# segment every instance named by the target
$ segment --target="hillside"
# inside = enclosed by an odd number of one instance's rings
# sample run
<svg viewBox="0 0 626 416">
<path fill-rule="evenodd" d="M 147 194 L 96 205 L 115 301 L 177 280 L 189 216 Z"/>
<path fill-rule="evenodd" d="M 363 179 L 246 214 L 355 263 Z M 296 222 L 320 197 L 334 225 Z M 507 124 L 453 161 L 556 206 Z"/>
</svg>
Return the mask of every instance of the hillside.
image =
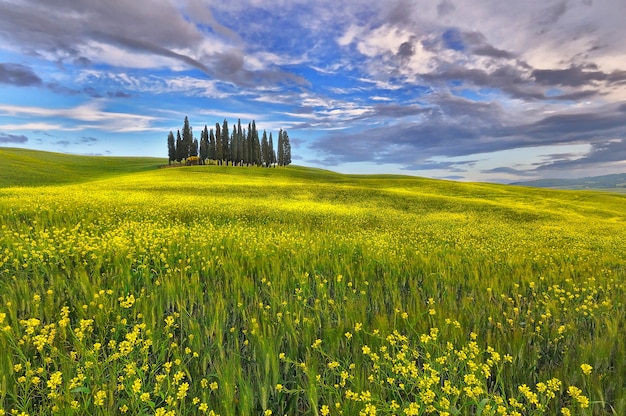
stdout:
<svg viewBox="0 0 626 416">
<path fill-rule="evenodd" d="M 529 186 L 534 187 L 560 189 L 566 189 L 577 190 L 588 189 L 605 190 L 615 192 L 626 192 L 626 173 L 616 174 L 575 179 L 546 179 L 522 182 L 518 182 L 512 183 L 512 185 Z"/>
<path fill-rule="evenodd" d="M 155 169 L 167 163 L 166 159 L 138 157 L 121 157 L 85 156 L 55 153 L 16 148 L 6 148 L 0 147 L 0 187 L 17 186 L 38 186 L 64 184 L 82 182 L 109 177 L 116 175 Z"/>
<path fill-rule="evenodd" d="M 486 414 L 487 405 L 503 414 L 561 415 L 565 414 L 626 415 L 626 348 L 622 325 L 626 320 L 626 195 L 588 191 L 567 191 L 384 175 L 348 175 L 295 166 L 271 169 L 206 165 L 157 170 L 153 160 L 42 155 L 48 162 L 26 157 L 8 173 L 21 185 L 42 185 L 28 174 L 41 166 L 62 166 L 74 181 L 52 186 L 0 187 L 0 327 L 0 381 L 0 410 L 12 414 L 86 414 L 337 414 L 356 415 L 375 404 L 377 415 L 414 414 L 430 405 L 440 414 Z"/>
</svg>

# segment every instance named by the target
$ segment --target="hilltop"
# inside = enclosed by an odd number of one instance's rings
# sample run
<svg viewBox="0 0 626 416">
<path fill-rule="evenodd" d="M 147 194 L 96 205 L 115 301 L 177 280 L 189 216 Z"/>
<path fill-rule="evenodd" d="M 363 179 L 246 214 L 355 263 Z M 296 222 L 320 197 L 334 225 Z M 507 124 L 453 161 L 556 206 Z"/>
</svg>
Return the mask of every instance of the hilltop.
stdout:
<svg viewBox="0 0 626 416">
<path fill-rule="evenodd" d="M 156 169 L 162 165 L 167 164 L 167 159 L 140 157 L 118 157 L 73 155 L 16 148 L 0 148 L 0 158 L 3 167 L 0 171 L 0 187 L 19 186 L 40 186 L 76 183 L 105 178 L 117 175 Z"/>
</svg>

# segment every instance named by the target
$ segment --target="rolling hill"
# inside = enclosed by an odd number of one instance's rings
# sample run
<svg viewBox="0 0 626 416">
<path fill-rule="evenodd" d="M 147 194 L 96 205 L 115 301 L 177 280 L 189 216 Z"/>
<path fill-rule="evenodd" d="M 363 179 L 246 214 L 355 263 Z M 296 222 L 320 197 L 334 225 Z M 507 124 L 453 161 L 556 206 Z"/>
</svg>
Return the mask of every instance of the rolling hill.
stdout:
<svg viewBox="0 0 626 416">
<path fill-rule="evenodd" d="M 139 157 L 122 157 L 88 156 L 74 155 L 39 151 L 17 148 L 0 148 L 0 187 L 19 186 L 36 186 L 55 185 L 82 182 L 109 177 L 121 174 L 151 170 L 168 163 L 166 159 Z"/>
</svg>

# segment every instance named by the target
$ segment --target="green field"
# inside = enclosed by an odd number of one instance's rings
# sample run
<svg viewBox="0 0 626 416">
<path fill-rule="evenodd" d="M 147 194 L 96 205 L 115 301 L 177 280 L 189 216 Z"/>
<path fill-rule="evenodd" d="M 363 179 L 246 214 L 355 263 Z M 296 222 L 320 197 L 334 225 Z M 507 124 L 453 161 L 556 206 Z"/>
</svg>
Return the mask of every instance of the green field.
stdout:
<svg viewBox="0 0 626 416">
<path fill-rule="evenodd" d="M 459 183 L 410 177 L 347 175 L 293 166 L 273 169 L 218 166 L 202 166 L 156 169 L 164 160 L 133 158 L 95 158 L 3 149 L 0 181 L 0 414 L 37 415 L 155 415 L 337 415 L 626 415 L 626 195 L 579 191 L 559 191 L 489 184 Z"/>
</svg>

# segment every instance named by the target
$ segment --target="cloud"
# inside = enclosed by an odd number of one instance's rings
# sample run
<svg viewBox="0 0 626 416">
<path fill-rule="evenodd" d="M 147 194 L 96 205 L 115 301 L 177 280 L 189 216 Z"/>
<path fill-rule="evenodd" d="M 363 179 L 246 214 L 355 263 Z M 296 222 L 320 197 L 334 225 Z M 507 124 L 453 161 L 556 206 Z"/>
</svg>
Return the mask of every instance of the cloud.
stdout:
<svg viewBox="0 0 626 416">
<path fill-rule="evenodd" d="M 452 13 L 456 10 L 456 8 L 452 2 L 453 1 L 447 0 L 442 0 L 437 6 L 437 13 L 439 17 L 443 17 L 448 15 Z"/>
<path fill-rule="evenodd" d="M 588 70 L 579 66 L 571 66 L 567 69 L 536 69 L 532 71 L 532 76 L 537 83 L 544 85 L 578 87 L 592 85 L 600 81 L 606 81 L 607 84 L 620 83 L 626 81 L 626 71 L 615 71 L 608 73 L 596 70 Z"/>
<path fill-rule="evenodd" d="M 626 120 L 617 106 L 599 107 L 592 112 L 568 111 L 524 122 L 495 103 L 477 103 L 472 101 L 444 95 L 433 101 L 434 106 L 429 112 L 424 113 L 421 121 L 399 122 L 391 126 L 377 127 L 355 132 L 335 132 L 324 136 L 309 145 L 319 154 L 324 156 L 317 160 L 329 166 L 352 162 L 395 163 L 412 170 L 426 170 L 431 168 L 449 168 L 460 163 L 432 165 L 432 157 L 468 157 L 479 154 L 541 146 L 591 143 L 596 153 L 590 154 L 588 160 L 598 160 L 602 157 L 608 158 L 613 150 L 613 161 L 623 157 L 622 142 L 607 142 L 607 137 L 626 138 Z M 475 162 L 471 157 L 467 163 Z"/>
<path fill-rule="evenodd" d="M 105 102 L 100 100 L 96 100 L 91 102 L 70 108 L 49 108 L 29 106 L 4 105 L 0 104 L 0 115 L 17 116 L 21 117 L 28 116 L 40 118 L 54 118 L 81 123 L 71 125 L 67 124 L 29 123 L 21 125 L 23 129 L 42 130 L 77 130 L 94 128 L 114 132 L 130 132 L 155 130 L 151 125 L 156 119 L 155 117 L 142 115 L 101 110 Z M 20 125 L 0 125 L 0 129 L 8 130 L 19 129 Z"/>
<path fill-rule="evenodd" d="M 592 165 L 604 165 L 616 162 L 622 162 L 626 161 L 626 139 L 613 139 L 593 143 L 590 151 L 581 157 L 571 158 L 571 155 L 563 155 L 555 157 L 551 161 L 536 163 L 537 170 L 541 171 L 550 170 L 557 170 L 578 169 Z"/>
<path fill-rule="evenodd" d="M 28 138 L 26 136 L 22 135 L 17 135 L 0 133 L 0 143 L 4 144 L 13 143 L 19 144 L 28 142 Z"/>
<path fill-rule="evenodd" d="M 38 86 L 42 84 L 42 81 L 31 68 L 20 64 L 12 63 L 0 63 L 0 83 L 5 84 L 23 87 L 24 86 Z"/>
</svg>

